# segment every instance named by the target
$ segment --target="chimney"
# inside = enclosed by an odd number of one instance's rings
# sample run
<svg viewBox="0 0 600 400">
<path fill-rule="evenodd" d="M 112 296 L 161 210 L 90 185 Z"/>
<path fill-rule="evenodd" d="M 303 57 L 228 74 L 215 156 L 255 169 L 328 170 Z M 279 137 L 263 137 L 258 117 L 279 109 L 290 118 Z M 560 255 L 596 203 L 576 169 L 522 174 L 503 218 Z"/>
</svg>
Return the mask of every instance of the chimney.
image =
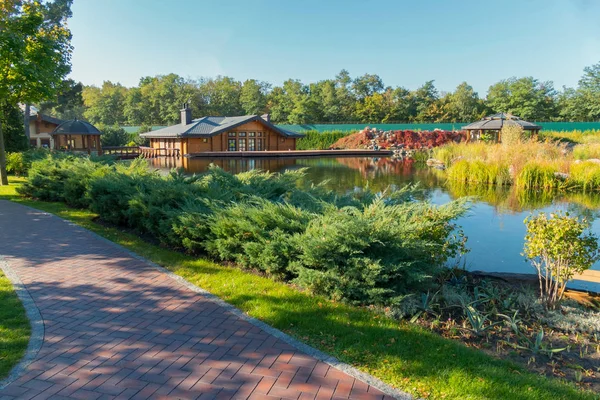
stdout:
<svg viewBox="0 0 600 400">
<path fill-rule="evenodd" d="M 267 122 L 270 122 L 270 115 L 268 112 L 267 114 L 264 114 L 260 117 Z"/>
<path fill-rule="evenodd" d="M 181 110 L 181 124 L 183 125 L 187 125 L 191 123 L 192 121 L 192 117 L 191 110 L 188 103 L 184 103 L 183 107 Z"/>
</svg>

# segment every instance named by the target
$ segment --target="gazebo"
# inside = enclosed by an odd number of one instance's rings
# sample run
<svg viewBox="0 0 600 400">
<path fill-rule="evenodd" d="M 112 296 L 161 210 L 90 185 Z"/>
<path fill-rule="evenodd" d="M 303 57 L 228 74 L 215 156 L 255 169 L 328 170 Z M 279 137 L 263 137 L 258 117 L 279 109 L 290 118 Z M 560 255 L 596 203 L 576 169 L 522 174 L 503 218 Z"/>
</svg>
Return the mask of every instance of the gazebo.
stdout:
<svg viewBox="0 0 600 400">
<path fill-rule="evenodd" d="M 463 130 L 467 131 L 467 142 L 469 142 L 473 139 L 479 139 L 485 131 L 494 135 L 497 142 L 501 142 L 500 132 L 503 127 L 512 125 L 519 126 L 526 131 L 531 131 L 534 136 L 538 134 L 542 127 L 531 122 L 525 121 L 518 117 L 507 113 L 498 113 L 485 117 L 480 120 L 463 127 Z"/>
<path fill-rule="evenodd" d="M 63 122 L 51 132 L 53 139 L 55 150 L 63 150 L 75 152 L 86 152 L 90 154 L 102 155 L 102 151 L 100 139 L 101 132 L 94 126 L 87 122 L 75 119 Z"/>
</svg>

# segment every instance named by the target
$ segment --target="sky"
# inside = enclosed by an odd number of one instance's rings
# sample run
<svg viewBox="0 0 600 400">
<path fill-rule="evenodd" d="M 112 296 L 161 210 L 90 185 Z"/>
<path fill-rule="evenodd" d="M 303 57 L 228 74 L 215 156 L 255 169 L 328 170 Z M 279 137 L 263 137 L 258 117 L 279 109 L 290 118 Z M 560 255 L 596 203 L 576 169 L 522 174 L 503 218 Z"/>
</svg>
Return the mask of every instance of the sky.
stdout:
<svg viewBox="0 0 600 400">
<path fill-rule="evenodd" d="M 379 75 L 387 86 L 415 89 L 432 79 L 439 91 L 451 91 L 465 80 L 484 96 L 491 84 L 510 77 L 532 76 L 542 81 L 553 81 L 556 89 L 576 86 L 584 67 L 600 62 L 600 1 L 596 0 L 355 0 L 74 0 L 69 26 L 73 35 L 72 78 L 87 85 L 100 85 L 106 80 L 136 87 L 141 77 L 175 73 L 187 78 L 230 76 L 237 80 L 256 79 L 280 85 L 290 77 L 308 83 L 331 78 L 344 68 L 354 77 L 367 73 Z"/>
</svg>

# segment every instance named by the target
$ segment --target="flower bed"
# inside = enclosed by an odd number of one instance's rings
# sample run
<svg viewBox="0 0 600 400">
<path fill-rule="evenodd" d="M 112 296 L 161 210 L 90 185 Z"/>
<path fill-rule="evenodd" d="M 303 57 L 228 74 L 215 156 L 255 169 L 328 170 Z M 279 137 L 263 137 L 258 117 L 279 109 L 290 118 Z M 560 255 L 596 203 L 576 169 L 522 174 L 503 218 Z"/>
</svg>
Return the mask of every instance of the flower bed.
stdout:
<svg viewBox="0 0 600 400">
<path fill-rule="evenodd" d="M 464 132 L 458 131 L 445 131 L 441 130 L 425 131 L 415 131 L 409 130 L 399 131 L 384 131 L 379 129 L 367 127 L 361 131 L 343 138 L 334 143 L 330 148 L 337 149 L 388 149 L 392 150 L 401 149 L 428 149 L 450 143 L 458 143 L 464 140 L 465 136 Z"/>
</svg>

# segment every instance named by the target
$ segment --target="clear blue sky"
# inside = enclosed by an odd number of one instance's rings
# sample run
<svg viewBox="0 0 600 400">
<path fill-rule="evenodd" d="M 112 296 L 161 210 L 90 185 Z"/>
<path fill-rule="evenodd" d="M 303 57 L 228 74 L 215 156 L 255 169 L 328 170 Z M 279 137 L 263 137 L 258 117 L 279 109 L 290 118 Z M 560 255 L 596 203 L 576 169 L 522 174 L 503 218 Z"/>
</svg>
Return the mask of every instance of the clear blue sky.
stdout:
<svg viewBox="0 0 600 400">
<path fill-rule="evenodd" d="M 185 77 L 194 78 L 227 75 L 239 80 L 254 78 L 278 84 L 291 77 L 307 83 L 334 77 L 341 69 L 347 69 L 353 77 L 367 73 L 379 74 L 387 85 L 415 89 L 426 81 L 434 79 L 437 89 L 449 91 L 465 80 L 484 96 L 490 84 L 511 76 L 533 76 L 541 80 L 553 80 L 556 88 L 576 85 L 585 66 L 600 62 L 600 0 L 399 0 L 393 1 L 333 0 L 74 0 L 73 17 L 70 21 L 74 46 L 72 78 L 87 84 L 99 85 L 108 80 L 130 86 L 137 85 L 140 77 L 173 72 Z"/>
</svg>

